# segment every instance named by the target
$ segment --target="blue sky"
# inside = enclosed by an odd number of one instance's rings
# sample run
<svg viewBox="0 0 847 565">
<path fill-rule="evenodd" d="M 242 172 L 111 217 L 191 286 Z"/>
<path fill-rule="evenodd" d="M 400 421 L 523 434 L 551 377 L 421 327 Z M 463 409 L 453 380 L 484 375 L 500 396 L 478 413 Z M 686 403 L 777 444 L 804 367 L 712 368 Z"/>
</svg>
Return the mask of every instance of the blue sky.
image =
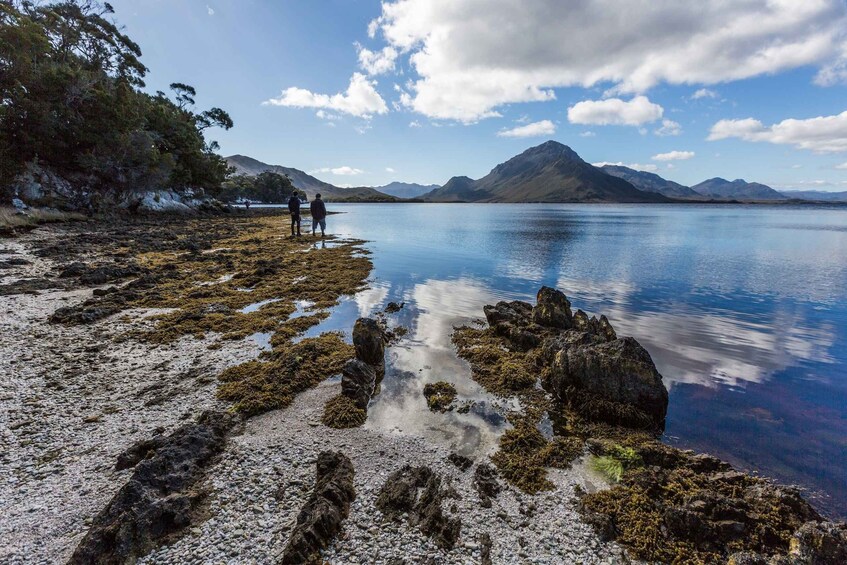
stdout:
<svg viewBox="0 0 847 565">
<path fill-rule="evenodd" d="M 778 188 L 847 190 L 847 112 L 847 6 L 843 0 L 751 0 L 737 3 L 599 0 L 576 4 L 547 0 L 394 0 L 383 3 L 372 0 L 112 0 L 116 19 L 142 48 L 149 90 L 165 90 L 170 82 L 186 82 L 198 89 L 198 108 L 218 106 L 228 110 L 237 125 L 230 132 L 212 131 L 224 155 L 241 153 L 265 162 L 300 168 L 337 185 L 381 185 L 393 180 L 441 184 L 454 175 L 482 176 L 498 163 L 550 138 L 569 145 L 588 161 L 631 164 L 688 185 L 716 176 L 762 182 Z"/>
</svg>

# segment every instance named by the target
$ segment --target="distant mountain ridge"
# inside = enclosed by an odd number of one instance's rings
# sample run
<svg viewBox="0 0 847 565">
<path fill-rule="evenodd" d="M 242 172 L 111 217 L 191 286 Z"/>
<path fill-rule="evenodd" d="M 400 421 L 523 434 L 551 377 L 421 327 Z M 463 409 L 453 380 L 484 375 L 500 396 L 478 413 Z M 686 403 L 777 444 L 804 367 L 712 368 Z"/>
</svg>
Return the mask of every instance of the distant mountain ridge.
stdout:
<svg viewBox="0 0 847 565">
<path fill-rule="evenodd" d="M 605 165 L 599 168 L 606 173 L 623 179 L 629 182 L 639 189 L 645 191 L 658 193 L 671 198 L 699 199 L 703 199 L 703 195 L 691 189 L 691 188 L 666 179 L 656 174 L 644 171 L 639 171 L 625 166 L 615 165 Z"/>
<path fill-rule="evenodd" d="M 415 183 L 408 183 L 395 181 L 386 185 L 374 187 L 379 192 L 400 198 L 409 199 L 418 197 L 440 187 L 441 186 L 436 184 L 430 185 L 423 185 Z"/>
<path fill-rule="evenodd" d="M 690 188 L 705 196 L 721 199 L 752 200 L 787 200 L 786 196 L 766 185 L 759 183 L 749 183 L 740 178 L 733 181 L 729 181 L 720 177 L 716 177 L 702 182 Z"/>
<path fill-rule="evenodd" d="M 436 202 L 652 202 L 664 202 L 668 199 L 659 194 L 640 190 L 625 180 L 608 174 L 584 161 L 570 147 L 551 140 L 531 148 L 499 165 L 483 178 L 476 180 L 465 177 L 453 177 L 443 186 L 422 196 L 424 200 Z"/>
<path fill-rule="evenodd" d="M 233 155 L 225 158 L 228 164 L 236 169 L 237 174 L 243 174 L 249 176 L 255 176 L 265 172 L 272 172 L 283 175 L 287 175 L 291 180 L 294 187 L 305 192 L 309 200 L 314 199 L 315 194 L 320 193 L 325 200 L 374 201 L 394 201 L 396 198 L 369 187 L 341 188 L 320 180 L 299 169 L 277 165 L 270 165 L 249 157 L 241 155 Z"/>
<path fill-rule="evenodd" d="M 833 192 L 809 190 L 782 190 L 781 193 L 782 194 L 789 198 L 815 201 L 836 202 L 847 202 L 847 191 L 837 192 Z"/>
</svg>

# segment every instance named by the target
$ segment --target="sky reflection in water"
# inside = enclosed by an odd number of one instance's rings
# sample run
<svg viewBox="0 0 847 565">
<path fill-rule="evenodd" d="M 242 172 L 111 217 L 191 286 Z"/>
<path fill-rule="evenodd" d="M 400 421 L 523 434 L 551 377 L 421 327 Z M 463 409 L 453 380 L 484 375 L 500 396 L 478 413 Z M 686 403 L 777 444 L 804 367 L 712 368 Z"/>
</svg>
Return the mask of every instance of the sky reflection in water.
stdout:
<svg viewBox="0 0 847 565">
<path fill-rule="evenodd" d="M 671 392 L 666 438 L 672 444 L 714 453 L 741 467 L 809 488 L 819 508 L 835 516 L 847 516 L 847 257 L 847 210 L 813 207 L 571 205 L 332 205 L 330 209 L 347 213 L 329 217 L 329 232 L 370 240 L 374 264 L 371 288 L 344 303 L 313 333 L 337 328 L 348 332 L 355 317 L 373 314 L 390 301 L 406 301 L 406 308 L 390 318 L 410 329 L 407 339 L 389 351 L 389 369 L 380 394 L 369 411 L 368 426 L 429 436 L 466 453 L 485 453 L 495 446 L 504 411 L 470 379 L 467 365 L 456 357 L 449 338 L 453 327 L 482 318 L 482 305 L 513 299 L 531 300 L 542 283 L 562 289 L 577 308 L 607 315 L 620 335 L 635 336 L 651 353 Z M 479 401 L 478 411 L 466 415 L 429 413 L 421 393 L 424 383 L 440 380 L 454 382 L 461 398 Z"/>
</svg>

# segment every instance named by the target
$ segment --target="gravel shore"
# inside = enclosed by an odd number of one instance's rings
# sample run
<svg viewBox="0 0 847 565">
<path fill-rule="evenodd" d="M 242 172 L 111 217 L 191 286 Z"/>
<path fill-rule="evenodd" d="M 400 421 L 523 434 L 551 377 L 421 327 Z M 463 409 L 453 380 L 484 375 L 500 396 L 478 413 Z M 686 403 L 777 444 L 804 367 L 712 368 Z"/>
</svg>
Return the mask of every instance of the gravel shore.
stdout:
<svg viewBox="0 0 847 565">
<path fill-rule="evenodd" d="M 447 447 L 418 437 L 364 428 L 335 431 L 319 422 L 326 401 L 341 390 L 338 382 L 331 379 L 297 397 L 290 407 L 250 419 L 240 434 L 231 438 L 223 455 L 209 469 L 205 487 L 211 492 L 205 512 L 209 519 L 189 529 L 182 537 L 142 558 L 140 563 L 273 563 L 285 545 L 298 512 L 313 487 L 317 454 L 325 449 L 341 451 L 354 461 L 356 497 L 340 536 L 323 556 L 330 563 L 480 563 L 480 535 L 488 533 L 492 541 L 491 556 L 493 563 L 615 563 L 627 561 L 618 545 L 602 543 L 574 510 L 574 487 L 596 488 L 582 468 L 549 472 L 556 489 L 536 496 L 523 495 L 506 484 L 491 508 L 482 508 L 473 485 L 473 468 L 463 472 L 447 460 Z M 91 297 L 92 288 L 0 296 L 0 333 L 0 551 L 0 563 L 57 563 L 68 559 L 91 521 L 127 479 L 131 471 L 113 471 L 117 455 L 138 440 L 170 431 L 209 408 L 227 407 L 215 399 L 216 377 L 224 369 L 256 357 L 261 351 L 254 341 L 223 341 L 219 349 L 209 349 L 216 337 L 182 339 L 172 344 L 158 346 L 115 338 L 149 323 L 150 310 L 130 310 L 91 325 L 70 327 L 47 323 L 49 316 L 59 307 L 73 305 Z M 387 476 L 405 464 L 430 466 L 459 494 L 445 502 L 445 512 L 462 519 L 461 537 L 455 548 L 447 553 L 406 523 L 386 521 L 373 505 Z M 19 239 L 0 243 L 0 259 L 13 256 L 31 263 L 0 271 L 0 284 L 43 275 L 56 267 L 52 260 L 32 255 L 29 245 L 50 231 L 41 228 Z"/>
</svg>

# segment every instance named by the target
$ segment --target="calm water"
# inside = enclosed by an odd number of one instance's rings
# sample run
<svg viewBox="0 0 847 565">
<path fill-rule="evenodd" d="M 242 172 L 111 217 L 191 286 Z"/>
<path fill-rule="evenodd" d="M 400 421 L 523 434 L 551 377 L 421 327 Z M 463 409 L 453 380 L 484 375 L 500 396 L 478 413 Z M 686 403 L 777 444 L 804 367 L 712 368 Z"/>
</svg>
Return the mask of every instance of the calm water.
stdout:
<svg viewBox="0 0 847 565">
<path fill-rule="evenodd" d="M 411 329 L 406 340 L 389 351 L 389 369 L 380 394 L 370 408 L 367 426 L 426 435 L 467 453 L 491 451 L 502 428 L 504 407 L 484 393 L 469 377 L 468 367 L 456 357 L 449 339 L 453 326 L 482 318 L 482 306 L 502 299 L 532 299 L 541 284 L 564 290 L 576 308 L 607 315 L 620 335 L 633 335 L 650 351 L 671 393 L 665 441 L 678 446 L 713 453 L 742 468 L 805 487 L 819 508 L 833 516 L 847 517 L 847 209 L 812 207 L 621 205 L 510 205 L 332 204 L 329 209 L 346 213 L 329 217 L 329 232 L 369 239 L 374 265 L 370 289 L 343 303 L 315 332 L 336 328 L 349 329 L 355 317 L 372 314 L 390 301 L 406 302 L 406 308 L 390 319 Z M 455 382 L 461 398 L 477 401 L 467 415 L 428 413 L 421 391 L 424 383 L 440 380 Z"/>
</svg>

